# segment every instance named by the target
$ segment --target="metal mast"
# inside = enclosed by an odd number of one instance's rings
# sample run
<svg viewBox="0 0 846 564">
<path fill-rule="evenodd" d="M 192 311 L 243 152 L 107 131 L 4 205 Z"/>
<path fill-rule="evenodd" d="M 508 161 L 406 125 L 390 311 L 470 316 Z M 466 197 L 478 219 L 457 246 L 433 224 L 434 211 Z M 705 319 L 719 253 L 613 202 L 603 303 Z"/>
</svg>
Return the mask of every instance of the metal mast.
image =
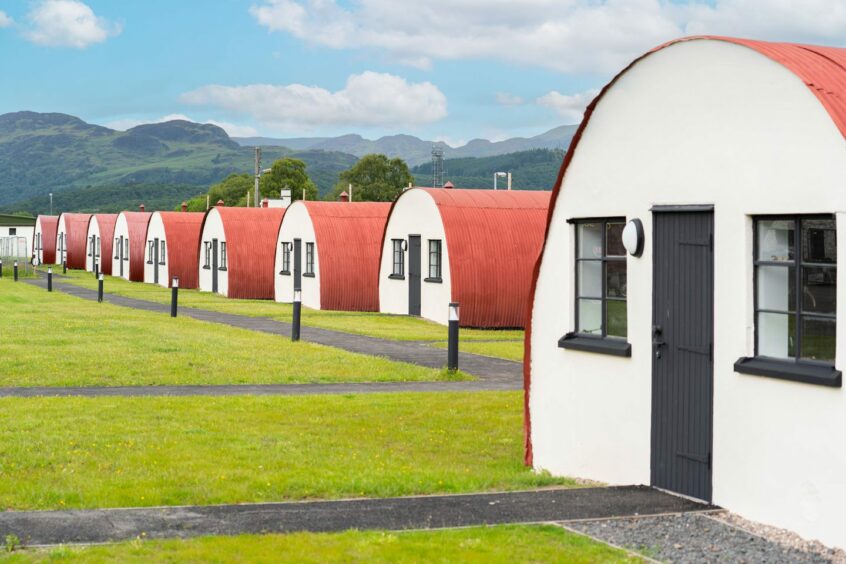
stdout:
<svg viewBox="0 0 846 564">
<path fill-rule="evenodd" d="M 433 172 L 432 187 L 435 188 L 442 188 L 444 184 L 444 149 L 435 145 L 432 150 L 432 168 Z"/>
</svg>

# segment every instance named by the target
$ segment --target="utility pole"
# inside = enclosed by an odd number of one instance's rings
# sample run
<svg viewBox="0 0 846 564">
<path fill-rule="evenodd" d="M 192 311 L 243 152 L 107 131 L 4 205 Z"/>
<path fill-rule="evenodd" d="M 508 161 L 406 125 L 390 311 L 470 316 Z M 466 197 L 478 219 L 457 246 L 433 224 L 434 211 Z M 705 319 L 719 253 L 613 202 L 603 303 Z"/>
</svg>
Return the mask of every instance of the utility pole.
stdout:
<svg viewBox="0 0 846 564">
<path fill-rule="evenodd" d="M 255 147 L 255 183 L 254 204 L 257 208 L 259 206 L 260 194 L 259 186 L 260 182 L 261 168 L 261 147 Z"/>
<path fill-rule="evenodd" d="M 49 193 L 50 207 L 50 215 L 53 215 L 53 194 L 51 193 Z"/>
</svg>

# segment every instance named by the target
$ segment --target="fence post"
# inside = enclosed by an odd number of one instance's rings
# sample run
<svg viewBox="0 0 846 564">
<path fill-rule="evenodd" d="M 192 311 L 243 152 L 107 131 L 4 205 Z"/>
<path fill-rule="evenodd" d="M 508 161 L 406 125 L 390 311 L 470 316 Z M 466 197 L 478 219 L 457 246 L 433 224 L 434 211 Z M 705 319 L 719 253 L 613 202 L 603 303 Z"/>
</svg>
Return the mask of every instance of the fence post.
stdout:
<svg viewBox="0 0 846 564">
<path fill-rule="evenodd" d="M 449 303 L 448 328 L 448 369 L 455 372 L 458 368 L 459 352 L 459 303 Z"/>
<path fill-rule="evenodd" d="M 292 332 L 292 341 L 300 341 L 301 316 L 301 289 L 295 289 L 294 292 L 293 313 Z"/>
<path fill-rule="evenodd" d="M 172 289 L 171 312 L 171 317 L 173 318 L 177 317 L 178 294 L 179 284 L 179 279 L 177 275 L 172 278 Z"/>
<path fill-rule="evenodd" d="M 104 275 L 101 273 L 98 278 L 98 303 L 101 303 L 103 301 L 104 287 Z"/>
</svg>

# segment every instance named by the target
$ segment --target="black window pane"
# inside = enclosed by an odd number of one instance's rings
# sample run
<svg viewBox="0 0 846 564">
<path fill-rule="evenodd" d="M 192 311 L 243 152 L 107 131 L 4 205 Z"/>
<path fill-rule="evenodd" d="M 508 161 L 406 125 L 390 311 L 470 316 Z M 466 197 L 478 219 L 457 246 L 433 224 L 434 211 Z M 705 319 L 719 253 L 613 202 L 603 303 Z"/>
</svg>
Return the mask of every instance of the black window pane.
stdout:
<svg viewBox="0 0 846 564">
<path fill-rule="evenodd" d="M 803 219 L 801 222 L 802 236 L 802 260 L 805 262 L 836 263 L 836 228 L 834 219 Z"/>
<path fill-rule="evenodd" d="M 621 222 L 619 223 L 608 223 L 606 230 L 606 256 L 625 256 L 626 254 L 625 248 L 622 241 L 622 232 L 625 224 Z"/>
<path fill-rule="evenodd" d="M 789 312 L 795 311 L 796 305 L 796 284 L 795 267 L 779 266 L 757 266 L 757 289 L 758 309 Z"/>
<path fill-rule="evenodd" d="M 835 348 L 836 322 L 832 319 L 824 319 L 804 317 L 802 323 L 802 333 L 801 358 L 808 360 L 829 361 L 834 363 L 835 357 Z"/>
<path fill-rule="evenodd" d="M 606 291 L 607 297 L 614 298 L 624 298 L 627 294 L 627 278 L 626 261 L 608 261 L 606 264 Z"/>
<path fill-rule="evenodd" d="M 836 314 L 836 267 L 802 267 L 802 312 Z"/>
<path fill-rule="evenodd" d="M 607 336 L 612 337 L 626 338 L 627 334 L 627 303 L 623 300 L 607 300 L 606 304 L 607 314 Z"/>
<path fill-rule="evenodd" d="M 765 261 L 783 261 L 794 260 L 795 254 L 795 221 L 791 219 L 779 219 L 777 220 L 761 220 L 757 221 L 758 231 L 758 260 Z"/>
</svg>

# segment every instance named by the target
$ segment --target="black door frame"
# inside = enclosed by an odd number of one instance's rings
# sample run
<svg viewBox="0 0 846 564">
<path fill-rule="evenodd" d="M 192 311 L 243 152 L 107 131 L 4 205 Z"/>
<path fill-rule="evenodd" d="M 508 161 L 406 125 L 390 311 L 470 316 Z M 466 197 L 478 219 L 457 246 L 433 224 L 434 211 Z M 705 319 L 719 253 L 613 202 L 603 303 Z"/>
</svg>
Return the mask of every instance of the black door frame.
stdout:
<svg viewBox="0 0 846 564">
<path fill-rule="evenodd" d="M 713 489 L 713 407 L 714 373 L 713 353 L 714 343 L 714 218 L 713 206 L 653 206 L 653 255 L 651 397 L 651 431 L 650 478 L 652 486 L 711 502 Z M 683 283 L 671 269 L 685 268 L 681 255 L 673 258 L 674 246 L 665 247 L 659 239 L 659 223 L 672 217 L 693 218 L 695 213 L 698 217 L 701 227 L 702 215 L 707 215 L 707 238 L 697 233 L 697 238 L 680 236 L 673 240 L 680 254 L 682 248 L 707 251 L 706 260 L 691 259 L 698 269 L 703 269 L 704 279 L 686 279 L 690 293 L 671 292 L 673 298 L 685 297 L 690 301 L 692 293 L 696 293 L 710 305 L 710 318 L 699 319 L 702 334 L 709 334 L 710 342 L 689 343 L 680 341 L 684 337 L 666 326 L 666 319 L 684 322 L 682 317 L 686 312 L 689 317 L 696 306 L 686 307 L 684 302 L 660 295 L 661 268 L 668 269 L 663 275 L 664 280 L 673 279 L 676 286 Z M 695 373 L 697 365 L 701 369 L 706 366 L 707 381 L 695 381 L 689 373 L 679 376 L 682 365 Z M 687 402 L 691 397 L 708 402 L 694 414 Z M 707 452 L 687 452 L 685 439 L 704 447 Z M 707 398 L 691 392 L 704 384 L 708 386 Z M 696 232 L 696 219 L 684 226 Z M 660 385 L 669 381 L 673 383 L 671 391 Z M 702 284 L 700 293 L 695 291 L 695 284 Z M 704 433 L 697 440 L 690 438 L 697 433 Z M 701 416 L 708 418 L 703 429 Z M 686 437 L 680 435 L 685 430 L 689 431 Z M 704 485 L 700 481 L 704 469 Z M 680 362 L 680 358 L 687 358 L 687 362 Z"/>
<path fill-rule="evenodd" d="M 408 240 L 409 257 L 408 286 L 408 314 L 414 316 L 420 316 L 422 311 L 422 244 L 421 235 L 409 235 Z"/>
</svg>

